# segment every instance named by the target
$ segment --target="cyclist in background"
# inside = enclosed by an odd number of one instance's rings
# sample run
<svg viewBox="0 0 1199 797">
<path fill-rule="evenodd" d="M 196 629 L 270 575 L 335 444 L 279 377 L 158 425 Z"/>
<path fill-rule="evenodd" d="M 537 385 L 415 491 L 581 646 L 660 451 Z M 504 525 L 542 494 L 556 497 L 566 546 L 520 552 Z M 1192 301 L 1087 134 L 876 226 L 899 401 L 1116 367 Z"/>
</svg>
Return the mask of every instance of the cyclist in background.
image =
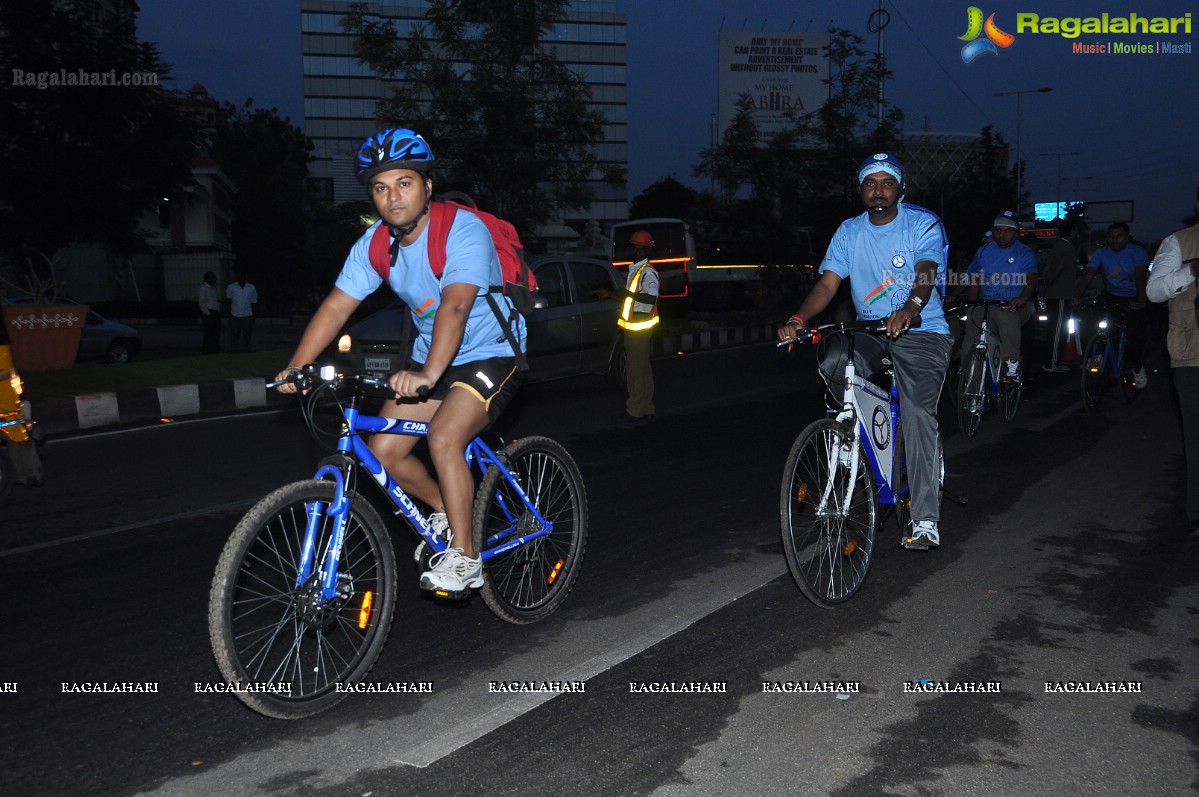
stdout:
<svg viewBox="0 0 1199 797">
<path fill-rule="evenodd" d="M 446 241 L 446 268 L 440 280 L 432 274 L 428 252 L 429 209 L 432 200 L 434 155 L 424 138 L 409 129 L 387 129 L 366 140 L 358 153 L 358 178 L 366 187 L 381 221 L 370 227 L 352 247 L 334 287 L 310 321 L 287 368 L 279 374 L 280 379 L 320 356 L 361 302 L 384 283 L 369 261 L 370 240 L 379 223 L 389 225 L 393 260 L 387 283 L 412 310 L 417 336 L 412 352 L 413 368 L 390 375 L 389 384 L 397 400 L 384 402 L 380 416 L 428 422 L 428 447 L 440 484 L 412 453 L 418 437 L 402 435 L 377 435 L 369 446 L 405 491 L 431 506 L 430 523 L 439 534 L 450 528 L 450 548 L 430 560 L 431 568 L 421 576 L 421 588 L 456 591 L 483 586 L 481 562 L 475 554 L 471 537 L 474 484 L 464 452 L 468 443 L 495 420 L 523 382 L 511 345 L 486 299 L 490 286 L 503 284 L 501 268 L 491 235 L 479 217 L 467 212 L 456 213 Z M 522 351 L 526 341 L 522 322 L 513 331 Z M 280 390 L 293 393 L 295 386 L 287 383 Z M 422 388 L 430 391 L 426 398 L 417 398 Z"/>
<path fill-rule="evenodd" d="M 1123 315 L 1128 341 L 1129 363 L 1134 371 L 1134 383 L 1137 390 L 1147 387 L 1147 375 L 1144 368 L 1144 358 L 1148 332 L 1145 308 L 1147 299 L 1146 288 L 1149 271 L 1149 256 L 1141 246 L 1130 242 L 1130 228 L 1125 222 L 1113 222 L 1108 229 L 1108 245 L 1093 253 L 1075 292 L 1073 304 L 1078 305 L 1097 272 L 1102 274 L 1105 282 L 1103 300 L 1118 306 Z"/>
<path fill-rule="evenodd" d="M 936 411 L 949 360 L 952 340 L 943 311 L 939 272 L 947 266 L 947 242 L 943 224 L 933 212 L 902 201 L 907 186 L 904 168 L 893 156 L 881 152 L 864 161 L 856 175 L 866 212 L 842 223 L 832 239 L 821 267 L 821 277 L 795 314 L 778 332 L 780 340 L 791 339 L 831 302 L 843 280 L 848 279 L 858 318 L 886 320 L 887 338 L 866 334 L 857 334 L 855 366 L 865 379 L 881 372 L 883 356 L 891 358 L 899 391 L 911 498 L 912 531 L 901 536 L 901 546 L 916 551 L 939 547 L 940 485 L 942 459 Z M 844 341 L 834 336 L 819 368 L 826 381 L 844 369 Z M 922 323 L 906 334 L 917 315 Z M 833 390 L 840 401 L 843 390 Z"/>
<path fill-rule="evenodd" d="M 993 240 L 979 248 L 966 272 L 970 282 L 966 295 L 966 301 L 988 300 L 1009 302 L 1006 309 L 992 308 L 989 314 L 984 307 L 972 308 L 968 317 L 964 341 L 977 341 L 984 313 L 992 331 L 999 335 L 1001 356 L 1006 364 L 1002 377 L 1018 381 L 1022 379 L 1021 360 L 1021 327 L 1028 322 L 1031 312 L 1028 302 L 1035 294 L 1038 266 L 1035 253 L 1016 238 L 1019 224 L 1013 211 L 1004 211 L 996 216 L 993 225 Z M 971 345 L 963 345 L 960 358 L 964 367 L 971 354 Z"/>
</svg>

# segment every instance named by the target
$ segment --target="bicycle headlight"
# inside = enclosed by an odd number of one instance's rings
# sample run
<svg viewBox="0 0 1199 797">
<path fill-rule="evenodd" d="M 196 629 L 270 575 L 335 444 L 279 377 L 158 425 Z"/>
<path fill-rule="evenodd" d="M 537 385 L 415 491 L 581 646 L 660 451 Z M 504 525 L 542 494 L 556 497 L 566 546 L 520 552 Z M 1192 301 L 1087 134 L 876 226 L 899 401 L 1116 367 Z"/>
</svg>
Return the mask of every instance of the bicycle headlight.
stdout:
<svg viewBox="0 0 1199 797">
<path fill-rule="evenodd" d="M 340 353 L 349 353 L 352 348 L 352 337 L 348 334 L 343 334 L 338 340 L 337 348 Z"/>
</svg>

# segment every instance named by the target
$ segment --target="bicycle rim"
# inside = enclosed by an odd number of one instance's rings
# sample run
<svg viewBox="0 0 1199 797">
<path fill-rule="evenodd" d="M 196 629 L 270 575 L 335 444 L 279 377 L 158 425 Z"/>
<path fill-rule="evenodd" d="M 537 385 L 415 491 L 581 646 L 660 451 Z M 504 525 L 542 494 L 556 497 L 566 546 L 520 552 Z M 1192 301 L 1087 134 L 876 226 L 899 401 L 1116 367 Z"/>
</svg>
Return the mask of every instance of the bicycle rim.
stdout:
<svg viewBox="0 0 1199 797">
<path fill-rule="evenodd" d="M 1022 386 L 1020 382 L 1014 379 L 1006 378 L 1000 382 L 999 409 L 1005 422 L 1011 422 L 1017 414 L 1022 394 Z"/>
<path fill-rule="evenodd" d="M 562 445 L 543 437 L 530 437 L 514 442 L 503 451 L 508 470 L 546 521 L 552 524 L 552 532 L 485 561 L 482 596 L 489 608 L 500 618 L 519 625 L 541 620 L 561 606 L 579 574 L 586 545 L 588 510 L 584 485 L 576 464 Z M 483 551 L 540 530 L 540 524 L 532 512 L 527 508 L 514 487 L 497 468 L 492 468 L 485 476 L 475 498 L 473 536 L 476 550 Z"/>
<path fill-rule="evenodd" d="M 972 355 L 963 373 L 957 411 L 959 427 L 962 433 L 967 439 L 971 439 L 976 435 L 980 425 L 985 406 L 983 383 L 985 376 L 985 366 L 982 357 L 978 355 Z"/>
<path fill-rule="evenodd" d="M 802 593 L 815 604 L 824 608 L 837 608 L 853 597 L 865 581 L 874 552 L 877 523 L 877 501 L 868 463 L 858 441 L 858 468 L 854 483 L 850 485 L 849 470 L 841 454 L 849 439 L 846 427 L 829 418 L 810 424 L 795 441 L 788 459 L 782 484 L 780 513 L 782 542 L 789 569 Z"/>
<path fill-rule="evenodd" d="M 251 709 L 278 718 L 302 718 L 326 709 L 345 697 L 336 685 L 359 681 L 372 667 L 386 639 L 394 610 L 395 586 L 394 555 L 382 521 L 366 501 L 349 492 L 351 507 L 341 553 L 337 596 L 331 600 L 320 598 L 319 573 L 332 536 L 333 520 L 323 512 L 335 493 L 331 482 L 297 482 L 268 495 L 245 516 L 226 545 L 213 580 L 209 614 L 210 634 L 218 666 L 227 682 L 246 685 L 276 684 L 278 691 L 236 694 Z M 314 575 L 297 588 L 298 565 L 310 506 L 320 513 L 315 550 Z"/>
<path fill-rule="evenodd" d="M 1106 335 L 1099 333 L 1088 342 L 1080 368 L 1081 374 L 1082 396 L 1084 407 L 1089 411 L 1095 410 L 1098 406 L 1102 397 L 1108 376 L 1105 371 L 1105 357 L 1107 345 Z"/>
</svg>

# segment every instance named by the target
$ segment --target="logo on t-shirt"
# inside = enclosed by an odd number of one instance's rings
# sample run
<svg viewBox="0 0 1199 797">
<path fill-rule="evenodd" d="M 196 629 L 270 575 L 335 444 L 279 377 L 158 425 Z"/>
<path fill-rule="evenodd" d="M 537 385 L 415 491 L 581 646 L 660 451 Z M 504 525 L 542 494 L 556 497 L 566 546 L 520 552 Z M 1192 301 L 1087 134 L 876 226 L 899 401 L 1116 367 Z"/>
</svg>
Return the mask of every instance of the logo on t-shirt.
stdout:
<svg viewBox="0 0 1199 797">
<path fill-rule="evenodd" d="M 906 258 L 901 254 L 896 254 L 892 259 L 892 265 L 896 268 L 903 268 L 906 264 Z"/>
</svg>

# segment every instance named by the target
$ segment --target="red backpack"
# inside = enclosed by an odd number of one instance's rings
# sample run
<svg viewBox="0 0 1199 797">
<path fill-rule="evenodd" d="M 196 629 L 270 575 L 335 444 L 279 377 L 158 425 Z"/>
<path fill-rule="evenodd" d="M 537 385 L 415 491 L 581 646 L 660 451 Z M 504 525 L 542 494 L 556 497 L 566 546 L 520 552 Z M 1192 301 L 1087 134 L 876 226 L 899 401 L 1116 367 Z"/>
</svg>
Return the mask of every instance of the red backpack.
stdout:
<svg viewBox="0 0 1199 797">
<path fill-rule="evenodd" d="M 510 299 L 516 312 L 526 316 L 535 308 L 536 277 L 526 265 L 523 246 L 512 224 L 489 213 L 452 201 L 437 200 L 430 203 L 427 244 L 431 271 L 439 281 L 444 272 L 447 258 L 446 247 L 449 232 L 457 212 L 461 210 L 475 215 L 484 222 L 493 240 L 501 266 L 503 285 L 491 286 L 487 299 L 513 350 L 521 370 L 527 370 L 527 363 L 513 332 L 516 318 L 505 316 L 492 294 L 502 293 Z M 398 251 L 393 245 L 388 224 L 379 224 L 372 236 L 369 248 L 369 259 L 373 268 L 386 282 Z"/>
<path fill-rule="evenodd" d="M 524 249 L 512 224 L 491 214 L 456 202 L 439 200 L 431 202 L 428 236 L 428 253 L 432 272 L 439 280 L 446 266 L 446 244 L 449 232 L 457 212 L 461 210 L 474 214 L 483 221 L 491 236 L 500 262 L 504 284 L 500 286 L 492 286 L 491 291 L 506 294 L 523 316 L 532 310 L 532 293 L 537 290 L 535 275 L 528 269 L 524 256 Z M 376 271 L 386 282 L 394 260 L 387 224 L 380 224 L 373 234 L 369 250 L 369 260 Z"/>
</svg>

